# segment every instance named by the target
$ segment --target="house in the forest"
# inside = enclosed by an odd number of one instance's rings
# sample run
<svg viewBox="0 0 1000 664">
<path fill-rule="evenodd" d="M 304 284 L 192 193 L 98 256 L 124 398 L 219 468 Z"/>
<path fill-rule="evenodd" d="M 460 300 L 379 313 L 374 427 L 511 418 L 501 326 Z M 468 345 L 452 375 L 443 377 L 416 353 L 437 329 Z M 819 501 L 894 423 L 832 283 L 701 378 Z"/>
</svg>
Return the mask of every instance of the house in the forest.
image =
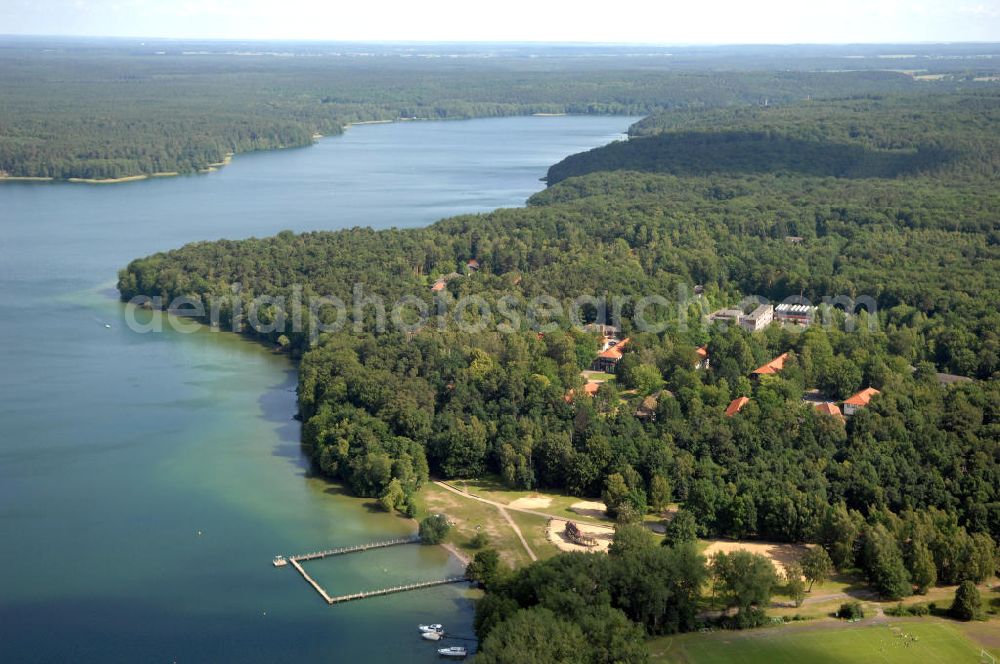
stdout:
<svg viewBox="0 0 1000 664">
<path fill-rule="evenodd" d="M 821 413 L 838 419 L 843 422 L 844 416 L 839 407 L 835 403 L 829 402 L 820 402 L 822 403 L 813 404 L 817 411 Z"/>
<path fill-rule="evenodd" d="M 843 402 L 844 406 L 843 411 L 845 415 L 849 416 L 854 414 L 862 408 L 866 407 L 874 396 L 880 394 L 880 391 L 872 387 L 868 387 L 853 395 Z"/>
<path fill-rule="evenodd" d="M 619 361 L 622 359 L 625 346 L 629 343 L 630 339 L 626 338 L 615 343 L 599 353 L 592 365 L 592 370 L 608 373 L 615 373 Z"/>
<path fill-rule="evenodd" d="M 755 378 L 764 375 L 774 375 L 780 373 L 789 354 L 786 352 L 767 363 L 759 367 L 751 372 L 751 376 Z"/>
<path fill-rule="evenodd" d="M 725 414 L 726 417 L 732 417 L 739 413 L 746 404 L 750 402 L 750 398 L 742 396 L 733 400 L 726 409 Z"/>
</svg>

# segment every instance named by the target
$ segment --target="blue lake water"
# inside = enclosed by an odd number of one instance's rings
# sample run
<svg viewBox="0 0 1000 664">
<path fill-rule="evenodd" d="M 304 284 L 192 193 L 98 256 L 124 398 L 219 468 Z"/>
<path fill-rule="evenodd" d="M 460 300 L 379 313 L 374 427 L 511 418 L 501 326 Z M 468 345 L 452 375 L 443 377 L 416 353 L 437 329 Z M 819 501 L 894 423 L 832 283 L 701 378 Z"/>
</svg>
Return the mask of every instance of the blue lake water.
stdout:
<svg viewBox="0 0 1000 664">
<path fill-rule="evenodd" d="M 455 634 L 471 636 L 472 607 L 463 586 L 448 586 L 328 608 L 293 570 L 272 568 L 271 556 L 409 534 L 413 523 L 379 512 L 311 474 L 298 445 L 293 368 L 286 359 L 229 334 L 215 332 L 140 334 L 125 328 L 113 288 L 117 270 L 136 257 L 199 240 L 270 235 L 281 231 L 425 225 L 445 216 L 524 204 L 549 165 L 570 154 L 618 139 L 635 117 L 545 117 L 356 126 L 309 148 L 243 155 L 217 173 L 110 185 L 0 183 L 0 310 L 4 324 L 0 353 L 0 661 L 243 661 L 438 661 L 433 645 L 417 638 L 417 622 L 443 622 Z M 306 564 L 331 592 L 347 592 L 445 576 L 461 567 L 438 547 L 404 546 Z"/>
</svg>

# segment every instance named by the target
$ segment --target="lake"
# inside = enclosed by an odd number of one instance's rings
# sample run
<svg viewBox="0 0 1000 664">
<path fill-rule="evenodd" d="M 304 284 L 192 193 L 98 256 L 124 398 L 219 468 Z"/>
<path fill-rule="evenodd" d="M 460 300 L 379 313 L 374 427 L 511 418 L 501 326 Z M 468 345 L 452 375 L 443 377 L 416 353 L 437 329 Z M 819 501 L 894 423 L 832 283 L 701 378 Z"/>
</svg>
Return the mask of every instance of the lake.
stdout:
<svg viewBox="0 0 1000 664">
<path fill-rule="evenodd" d="M 433 644 L 418 639 L 416 624 L 441 621 L 456 635 L 472 637 L 472 609 L 465 586 L 453 585 L 330 607 L 290 568 L 272 568 L 273 555 L 296 553 L 410 534 L 413 523 L 375 509 L 311 474 L 300 449 L 295 410 L 295 373 L 288 360 L 230 334 L 215 332 L 142 334 L 126 329 L 113 286 L 119 269 L 133 258 L 198 240 L 271 235 L 279 231 L 424 225 L 446 216 L 523 204 L 552 162 L 619 137 L 635 117 L 544 117 L 355 126 L 308 148 L 242 155 L 217 173 L 110 185 L 0 183 L 0 304 L 4 321 L 0 377 L 0 661 L 363 661 L 367 662 L 438 661 Z M 307 569 L 333 594 L 457 574 L 462 567 L 440 547 L 406 546 L 306 563 Z"/>
</svg>

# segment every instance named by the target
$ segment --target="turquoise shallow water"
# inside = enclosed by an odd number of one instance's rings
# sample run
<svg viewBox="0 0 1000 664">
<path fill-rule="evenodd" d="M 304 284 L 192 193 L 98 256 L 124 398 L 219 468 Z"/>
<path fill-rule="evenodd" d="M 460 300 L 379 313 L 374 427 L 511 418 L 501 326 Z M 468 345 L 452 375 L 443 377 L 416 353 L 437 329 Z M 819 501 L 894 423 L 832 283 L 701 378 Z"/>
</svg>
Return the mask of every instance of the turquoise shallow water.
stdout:
<svg viewBox="0 0 1000 664">
<path fill-rule="evenodd" d="M 6 183 L 0 186 L 0 310 L 4 322 L 0 347 L 0 661 L 437 661 L 433 646 L 416 637 L 417 622 L 444 622 L 454 634 L 471 635 L 471 607 L 462 586 L 448 586 L 328 608 L 291 568 L 273 569 L 271 556 L 407 534 L 413 524 L 375 510 L 310 474 L 298 445 L 293 369 L 285 359 L 234 336 L 217 332 L 141 334 L 126 329 L 112 288 L 117 270 L 133 258 L 195 240 L 269 235 L 286 228 L 301 230 L 422 225 L 449 215 L 520 204 L 537 189 L 548 165 L 569 154 L 616 139 L 633 118 L 557 117 L 359 126 L 303 149 L 240 156 L 216 174 L 98 186 Z M 460 569 L 439 547 L 407 546 L 309 563 L 308 570 L 332 592 L 346 592 L 444 576 Z"/>
</svg>

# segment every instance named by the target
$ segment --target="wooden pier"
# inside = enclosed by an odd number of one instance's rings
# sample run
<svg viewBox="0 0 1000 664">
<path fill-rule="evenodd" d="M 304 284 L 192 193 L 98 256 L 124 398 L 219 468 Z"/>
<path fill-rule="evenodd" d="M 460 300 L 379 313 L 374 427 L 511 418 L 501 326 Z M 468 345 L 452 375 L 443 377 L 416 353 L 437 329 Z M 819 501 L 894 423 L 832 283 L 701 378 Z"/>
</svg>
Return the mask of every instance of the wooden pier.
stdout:
<svg viewBox="0 0 1000 664">
<path fill-rule="evenodd" d="M 330 596 L 321 585 L 307 573 L 300 563 L 304 561 L 320 559 L 327 557 L 365 551 L 399 545 L 417 543 L 421 540 L 418 535 L 404 538 L 400 538 L 338 548 L 287 557 L 276 556 L 273 561 L 274 567 L 281 567 L 289 564 L 296 569 L 307 582 L 312 586 L 328 605 L 336 604 L 425 588 L 465 581 L 467 577 L 457 576 L 391 587 L 336 596 Z"/>
<path fill-rule="evenodd" d="M 319 559 L 331 556 L 360 552 L 381 548 L 399 545 L 417 543 L 420 541 L 419 536 L 414 535 L 409 537 L 378 541 L 365 544 L 342 547 L 321 551 L 291 556 L 287 560 L 304 561 Z"/>
<path fill-rule="evenodd" d="M 453 576 L 435 580 L 407 584 L 393 587 L 338 596 L 328 599 L 328 604 L 334 604 L 358 600 L 397 593 L 443 585 L 462 582 L 468 579 L 464 576 Z"/>
<path fill-rule="evenodd" d="M 334 598 L 330 597 L 323 587 L 318 584 L 304 569 L 299 563 L 297 559 L 293 558 L 290 559 L 290 563 L 303 577 L 321 596 L 329 604 L 333 604 Z"/>
</svg>

